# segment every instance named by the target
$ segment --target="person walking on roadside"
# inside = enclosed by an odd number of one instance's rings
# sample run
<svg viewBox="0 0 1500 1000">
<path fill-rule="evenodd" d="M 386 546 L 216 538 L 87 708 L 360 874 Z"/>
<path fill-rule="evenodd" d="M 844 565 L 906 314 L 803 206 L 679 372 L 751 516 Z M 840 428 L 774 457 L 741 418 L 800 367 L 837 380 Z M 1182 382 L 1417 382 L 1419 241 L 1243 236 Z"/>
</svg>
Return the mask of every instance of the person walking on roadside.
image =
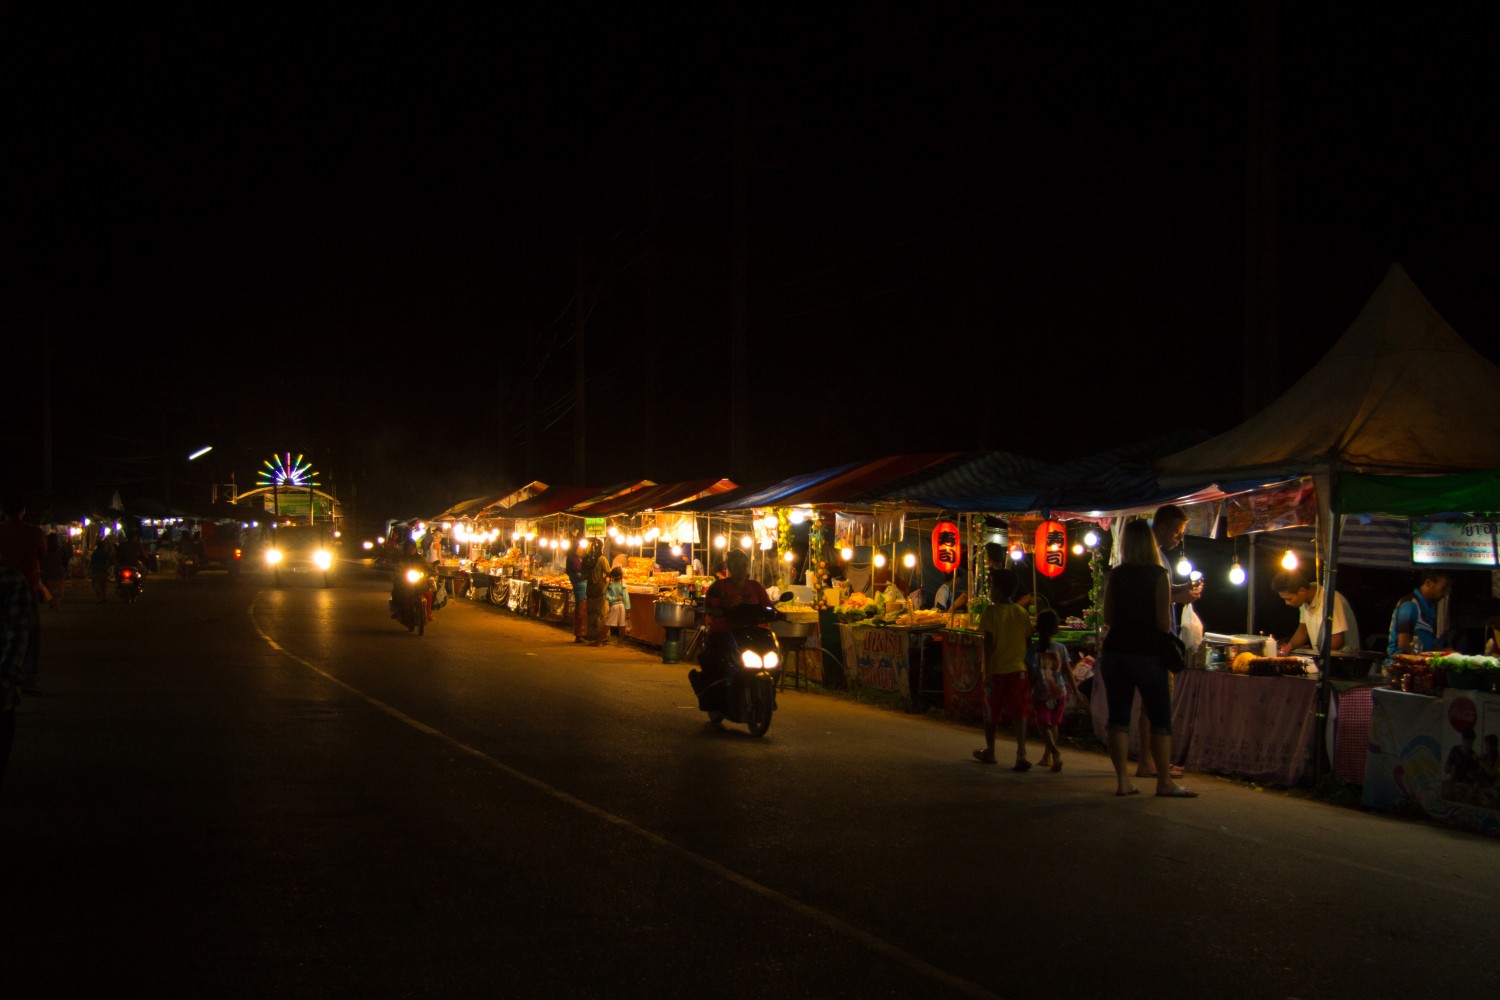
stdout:
<svg viewBox="0 0 1500 1000">
<path fill-rule="evenodd" d="M 106 539 L 100 537 L 97 541 L 89 559 L 89 570 L 92 587 L 98 602 L 107 602 L 109 570 L 111 560 L 111 552 Z"/>
<path fill-rule="evenodd" d="M 23 574 L 11 566 L 0 566 L 0 780 L 3 780 L 14 739 L 17 708 L 22 698 L 32 608 L 35 600 Z"/>
<path fill-rule="evenodd" d="M 1019 581 L 1013 570 L 1003 568 L 990 575 L 991 604 L 983 611 L 981 627 L 985 635 L 984 668 L 984 725 L 985 747 L 973 751 L 974 758 L 984 764 L 996 764 L 995 741 L 998 725 L 1014 726 L 1016 756 L 1012 771 L 1025 772 L 1032 766 L 1027 758 L 1026 745 L 1027 722 L 1031 712 L 1031 694 L 1025 662 L 1030 621 L 1025 610 L 1012 600 Z"/>
<path fill-rule="evenodd" d="M 601 546 L 591 544 L 585 554 L 585 563 L 588 567 L 588 591 L 590 595 L 589 618 L 589 641 L 592 646 L 604 646 L 608 644 L 607 618 L 608 606 L 605 593 L 608 583 L 609 564 L 603 554 Z"/>
<path fill-rule="evenodd" d="M 43 586 L 47 593 L 50 609 L 56 611 L 60 604 L 67 584 L 68 570 L 72 554 L 72 548 L 65 535 L 50 532 L 46 537 L 46 548 L 41 565 L 41 577 Z"/>
<path fill-rule="evenodd" d="M 565 572 L 571 584 L 574 603 L 573 621 L 575 637 L 574 642 L 578 644 L 587 642 L 587 625 L 588 573 L 584 561 L 585 549 L 580 549 L 578 543 L 581 539 L 575 537 L 565 561 Z"/>
<path fill-rule="evenodd" d="M 26 504 L 19 495 L 9 494 L 0 505 L 5 519 L 0 524 L 0 564 L 16 569 L 24 578 L 30 597 L 29 626 L 23 671 L 22 688 L 26 693 L 37 693 L 37 676 L 39 668 L 40 640 L 40 603 L 47 599 L 41 576 L 41 563 L 46 551 L 45 535 L 40 527 L 25 522 Z"/>
<path fill-rule="evenodd" d="M 630 630 L 628 614 L 631 607 L 629 591 L 623 581 L 623 570 L 617 567 L 609 570 L 609 583 L 605 589 L 604 595 L 608 610 L 606 623 L 613 638 L 621 640 Z"/>
<path fill-rule="evenodd" d="M 1170 592 L 1168 576 L 1151 529 L 1144 521 L 1136 520 L 1126 524 L 1121 539 L 1123 562 L 1106 577 L 1103 599 L 1103 620 L 1109 630 L 1103 644 L 1100 668 L 1108 696 L 1108 749 L 1116 776 L 1116 796 L 1125 796 L 1139 793 L 1127 776 L 1132 701 L 1137 690 L 1141 694 L 1142 712 L 1150 724 L 1149 751 L 1154 767 L 1157 796 L 1191 798 L 1197 795 L 1176 784 L 1171 773 L 1171 697 L 1168 671 L 1160 653 L 1166 634 L 1170 635 Z M 1146 759 L 1147 747 L 1141 747 L 1142 762 Z"/>
</svg>

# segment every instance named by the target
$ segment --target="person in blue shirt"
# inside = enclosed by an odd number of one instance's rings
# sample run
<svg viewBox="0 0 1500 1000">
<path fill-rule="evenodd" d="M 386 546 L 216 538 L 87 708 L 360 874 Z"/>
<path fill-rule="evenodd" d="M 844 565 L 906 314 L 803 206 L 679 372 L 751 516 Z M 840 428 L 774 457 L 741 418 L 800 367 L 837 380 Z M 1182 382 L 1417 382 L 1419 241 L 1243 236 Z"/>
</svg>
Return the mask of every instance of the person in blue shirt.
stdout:
<svg viewBox="0 0 1500 1000">
<path fill-rule="evenodd" d="M 1437 604 L 1451 593 L 1451 576 L 1444 571 L 1430 570 L 1423 573 L 1419 587 L 1399 601 L 1394 609 L 1389 629 L 1387 655 L 1414 652 L 1414 644 L 1419 644 L 1420 651 L 1429 652 L 1438 648 L 1437 625 Z"/>
</svg>

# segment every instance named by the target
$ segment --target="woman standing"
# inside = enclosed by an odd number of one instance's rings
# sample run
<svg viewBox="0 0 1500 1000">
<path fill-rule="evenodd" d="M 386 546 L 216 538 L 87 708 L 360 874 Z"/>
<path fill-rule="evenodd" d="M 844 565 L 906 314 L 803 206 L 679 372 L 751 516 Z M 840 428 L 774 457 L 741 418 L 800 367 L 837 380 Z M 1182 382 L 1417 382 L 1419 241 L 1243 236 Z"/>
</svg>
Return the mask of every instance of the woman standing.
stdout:
<svg viewBox="0 0 1500 1000">
<path fill-rule="evenodd" d="M 1155 766 L 1157 797 L 1195 798 L 1197 794 L 1175 784 L 1171 774 L 1171 701 L 1169 673 L 1161 657 L 1162 644 L 1170 633 L 1170 591 L 1168 578 L 1151 527 L 1141 519 L 1126 524 L 1121 539 L 1123 562 L 1106 577 L 1102 614 L 1109 631 L 1103 643 L 1100 668 L 1108 697 L 1108 748 L 1117 779 L 1116 796 L 1138 794 L 1127 775 L 1132 700 L 1135 692 L 1140 691 L 1143 711 L 1150 723 L 1149 751 Z"/>
<path fill-rule="evenodd" d="M 608 607 L 604 594 L 608 581 L 609 561 L 603 556 L 602 545 L 590 541 L 585 556 L 585 563 L 588 567 L 587 591 L 589 595 L 588 614 L 589 620 L 588 629 L 590 646 L 607 646 L 608 633 L 606 624 Z"/>
</svg>

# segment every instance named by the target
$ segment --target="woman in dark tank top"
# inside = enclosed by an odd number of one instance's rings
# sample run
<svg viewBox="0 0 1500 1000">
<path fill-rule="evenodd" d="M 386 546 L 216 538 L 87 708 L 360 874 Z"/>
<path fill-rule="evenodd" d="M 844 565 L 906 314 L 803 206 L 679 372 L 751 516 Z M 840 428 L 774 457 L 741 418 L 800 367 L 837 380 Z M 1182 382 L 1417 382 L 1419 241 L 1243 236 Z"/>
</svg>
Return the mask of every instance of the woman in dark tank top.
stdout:
<svg viewBox="0 0 1500 1000">
<path fill-rule="evenodd" d="M 1196 797 L 1176 784 L 1171 777 L 1171 701 L 1169 674 L 1160 655 L 1163 633 L 1170 634 L 1170 584 L 1154 537 L 1147 522 L 1138 519 L 1125 525 L 1121 539 L 1123 562 L 1109 573 L 1104 590 L 1104 622 L 1109 630 L 1102 645 L 1100 669 L 1108 696 L 1109 714 L 1107 741 L 1117 780 L 1116 796 L 1137 794 L 1127 775 L 1131 705 L 1138 690 L 1151 728 L 1149 752 L 1156 765 L 1156 795 L 1167 797 Z"/>
</svg>

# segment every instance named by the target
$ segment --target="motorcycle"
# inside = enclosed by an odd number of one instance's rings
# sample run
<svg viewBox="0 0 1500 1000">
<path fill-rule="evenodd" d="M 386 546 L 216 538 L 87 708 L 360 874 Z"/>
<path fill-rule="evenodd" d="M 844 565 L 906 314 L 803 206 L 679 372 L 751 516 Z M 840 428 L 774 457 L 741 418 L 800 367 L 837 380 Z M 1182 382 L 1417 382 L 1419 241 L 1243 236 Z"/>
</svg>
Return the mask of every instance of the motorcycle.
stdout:
<svg viewBox="0 0 1500 1000">
<path fill-rule="evenodd" d="M 746 604 L 726 609 L 724 614 L 731 626 L 728 632 L 717 634 L 703 656 L 720 658 L 721 678 L 706 684 L 700 671 L 690 671 L 689 678 L 699 698 L 699 705 L 716 725 L 724 719 L 746 725 L 752 737 L 760 737 L 769 729 L 776 704 L 776 681 L 783 663 L 779 640 L 768 626 L 783 617 L 776 607 Z M 780 601 L 792 600 L 792 594 L 785 594 Z"/>
<path fill-rule="evenodd" d="M 410 632 L 414 631 L 419 635 L 424 634 L 427 622 L 431 619 L 433 592 L 432 578 L 429 572 L 415 566 L 409 566 L 400 571 L 396 595 L 392 600 L 394 615 Z"/>
<path fill-rule="evenodd" d="M 142 591 L 142 572 L 139 566 L 131 565 L 120 565 L 116 571 L 117 596 L 129 603 L 133 603 L 140 595 Z"/>
</svg>

